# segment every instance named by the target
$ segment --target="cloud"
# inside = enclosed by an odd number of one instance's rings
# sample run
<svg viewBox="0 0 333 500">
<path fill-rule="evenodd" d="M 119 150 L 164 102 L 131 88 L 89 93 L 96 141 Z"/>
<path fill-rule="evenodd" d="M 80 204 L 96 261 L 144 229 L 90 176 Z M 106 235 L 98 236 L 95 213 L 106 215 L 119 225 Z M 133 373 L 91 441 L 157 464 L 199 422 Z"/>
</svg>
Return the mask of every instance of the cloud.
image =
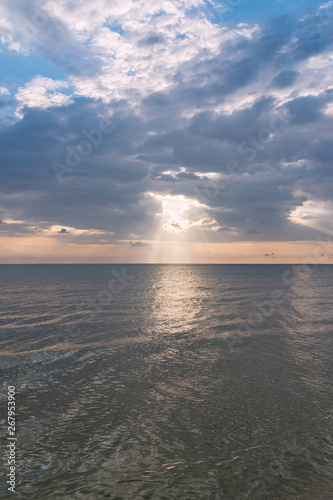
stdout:
<svg viewBox="0 0 333 500">
<path fill-rule="evenodd" d="M 333 5 L 333 1 L 330 1 L 326 3 L 321 5 L 319 8 L 322 9 L 326 9 L 332 6 Z"/>
<path fill-rule="evenodd" d="M 135 242 L 130 241 L 132 242 L 130 242 L 131 247 L 148 247 L 151 246 L 147 243 L 139 241 Z"/>
<path fill-rule="evenodd" d="M 329 210 L 321 212 L 318 207 L 332 200 L 333 176 L 331 165 L 333 149 L 330 133 L 333 117 L 331 81 L 332 14 L 329 8 L 301 15 L 276 18 L 260 23 L 213 23 L 202 1 L 152 2 L 96 2 L 93 6 L 81 1 L 73 3 L 63 0 L 56 5 L 50 1 L 41 9 L 37 2 L 12 4 L 9 0 L 2 3 L 3 42 L 7 47 L 1 55 L 9 61 L 15 52 L 31 69 L 16 83 L 6 85 L 15 99 L 4 98 L 5 106 L 0 109 L 1 185 L 1 218 L 26 221 L 24 225 L 5 224 L 8 234 L 30 234 L 35 226 L 55 238 L 70 231 L 67 239 L 100 243 L 101 239 L 113 244 L 127 243 L 139 247 L 154 239 L 160 226 L 164 237 L 172 241 L 184 233 L 192 241 L 224 239 L 228 241 L 288 241 L 315 240 L 319 235 L 319 221 L 327 223 Z M 78 149 L 85 138 L 83 131 L 98 130 L 101 118 L 111 118 L 115 128 L 73 168 L 69 168 L 60 185 L 52 168 L 53 161 L 65 165 L 68 152 Z M 161 214 L 161 200 L 167 197 L 195 200 L 202 205 L 182 218 L 175 212 L 166 223 Z M 46 15 L 46 22 L 29 30 L 22 25 L 33 20 L 35 10 Z M 291 217 L 309 201 L 313 201 L 301 219 Z M 318 225 L 313 228 L 305 223 L 315 214 Z M 10 114 L 16 118 L 9 126 L 3 121 Z M 40 65 L 41 57 L 46 61 L 45 68 Z"/>
<path fill-rule="evenodd" d="M 283 88 L 292 86 L 295 82 L 298 76 L 299 76 L 299 72 L 298 71 L 288 70 L 284 70 L 279 73 L 273 80 L 272 84 L 277 87 L 279 88 Z"/>
<path fill-rule="evenodd" d="M 71 101 L 71 97 L 57 91 L 58 89 L 68 87 L 68 83 L 61 81 L 55 81 L 49 78 L 38 76 L 34 78 L 23 87 L 19 88 L 15 96 L 18 103 L 18 111 L 25 107 L 34 108 L 32 107 L 44 109 L 50 107 L 68 105 Z"/>
<path fill-rule="evenodd" d="M 63 228 L 59 231 L 57 232 L 60 234 L 68 234 L 71 232 L 67 230 L 68 229 Z"/>
<path fill-rule="evenodd" d="M 311 96 L 299 97 L 288 102 L 287 106 L 291 115 L 293 115 L 293 121 L 298 124 L 308 123 L 320 120 L 323 116 L 322 115 L 322 110 L 328 101 L 327 97 L 321 95 L 319 96 Z"/>
</svg>

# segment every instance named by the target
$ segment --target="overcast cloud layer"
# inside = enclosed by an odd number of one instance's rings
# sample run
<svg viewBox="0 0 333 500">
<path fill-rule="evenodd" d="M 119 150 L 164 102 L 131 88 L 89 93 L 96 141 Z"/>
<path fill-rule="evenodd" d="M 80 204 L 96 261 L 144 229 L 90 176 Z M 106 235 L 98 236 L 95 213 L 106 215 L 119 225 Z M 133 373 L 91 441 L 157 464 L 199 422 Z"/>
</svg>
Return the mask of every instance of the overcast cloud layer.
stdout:
<svg viewBox="0 0 333 500">
<path fill-rule="evenodd" d="M 42 235 L 83 244 L 127 243 L 134 249 L 149 248 L 164 212 L 164 239 L 174 240 L 185 232 L 189 241 L 237 242 L 244 241 L 312 241 L 325 233 L 332 234 L 332 156 L 333 87 L 332 82 L 333 2 L 275 2 L 269 13 L 267 4 L 259 2 L 256 12 L 248 1 L 219 3 L 190 0 L 96 1 L 89 4 L 85 1 L 49 0 L 43 2 L 3 0 L 0 7 L 1 40 L 0 125 L 1 169 L 0 233 L 4 236 Z"/>
</svg>

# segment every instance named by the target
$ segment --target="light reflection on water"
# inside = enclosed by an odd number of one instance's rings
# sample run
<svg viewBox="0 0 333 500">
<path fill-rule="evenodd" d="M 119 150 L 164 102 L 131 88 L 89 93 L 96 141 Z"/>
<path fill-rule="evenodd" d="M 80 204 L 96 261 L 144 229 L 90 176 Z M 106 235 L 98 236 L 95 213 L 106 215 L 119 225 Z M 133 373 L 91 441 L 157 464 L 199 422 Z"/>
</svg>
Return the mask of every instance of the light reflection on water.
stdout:
<svg viewBox="0 0 333 500">
<path fill-rule="evenodd" d="M 0 266 L 4 308 L 0 316 L 2 347 L 3 378 L 18 388 L 18 422 L 20 475 L 18 481 L 18 498 L 200 499 L 327 499 L 332 498 L 332 334 L 332 266 L 323 266 L 303 280 L 301 288 L 282 283 L 281 277 L 288 266 L 133 266 L 126 266 L 126 273 L 134 279 L 112 296 L 112 301 L 97 313 L 93 323 L 87 323 L 77 306 L 94 298 L 107 284 L 114 266 Z M 230 349 L 230 339 L 236 336 L 240 318 L 247 318 L 258 302 L 266 300 L 274 289 L 283 289 L 283 302 L 248 335 Z M 61 339 L 61 331 L 71 322 L 81 328 Z M 48 471 L 40 468 L 49 464 Z"/>
</svg>

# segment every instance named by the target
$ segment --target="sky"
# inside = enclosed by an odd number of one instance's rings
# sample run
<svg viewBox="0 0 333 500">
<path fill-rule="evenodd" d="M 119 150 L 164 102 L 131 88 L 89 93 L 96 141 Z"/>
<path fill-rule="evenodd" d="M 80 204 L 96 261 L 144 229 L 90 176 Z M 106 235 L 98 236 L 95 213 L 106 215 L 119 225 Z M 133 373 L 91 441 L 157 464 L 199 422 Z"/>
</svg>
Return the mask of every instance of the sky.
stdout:
<svg viewBox="0 0 333 500">
<path fill-rule="evenodd" d="M 333 263 L 333 252 L 330 240 L 333 233 L 333 140 L 333 51 L 333 1 L 161 0 L 93 0 L 43 0 L 2 0 L 0 7 L 0 177 L 0 263 Z"/>
</svg>

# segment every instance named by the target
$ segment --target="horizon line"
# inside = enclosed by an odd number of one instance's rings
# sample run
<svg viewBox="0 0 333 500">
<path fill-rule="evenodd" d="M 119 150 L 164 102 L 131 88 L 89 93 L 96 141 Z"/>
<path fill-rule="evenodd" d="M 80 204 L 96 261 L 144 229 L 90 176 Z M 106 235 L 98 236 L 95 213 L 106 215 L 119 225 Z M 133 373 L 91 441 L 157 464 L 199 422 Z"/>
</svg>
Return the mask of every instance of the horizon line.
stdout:
<svg viewBox="0 0 333 500">
<path fill-rule="evenodd" d="M 205 262 L 199 263 L 182 263 L 178 262 L 172 263 L 136 263 L 112 262 L 114 263 L 107 262 L 97 263 L 99 262 L 91 263 L 86 263 L 82 262 L 76 263 L 67 262 L 61 263 L 58 262 L 54 263 L 24 263 L 20 262 L 16 263 L 1 263 L 0 261 L 0 265 L 124 265 L 122 266 L 129 265 L 333 265 L 333 263 L 315 263 L 311 262 L 307 263 L 297 262 L 292 263 L 288 262 L 255 262 L 241 263 L 237 262 L 233 263 L 226 263 L 222 262 L 214 263 L 209 263 Z"/>
</svg>

